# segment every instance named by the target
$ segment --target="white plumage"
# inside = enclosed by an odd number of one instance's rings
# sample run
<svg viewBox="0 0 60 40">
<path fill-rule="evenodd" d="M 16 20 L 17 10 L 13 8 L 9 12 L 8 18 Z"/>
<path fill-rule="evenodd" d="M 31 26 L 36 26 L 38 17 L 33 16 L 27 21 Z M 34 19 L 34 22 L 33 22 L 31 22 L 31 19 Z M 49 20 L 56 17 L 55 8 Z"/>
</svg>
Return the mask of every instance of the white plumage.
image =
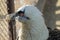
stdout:
<svg viewBox="0 0 60 40">
<path fill-rule="evenodd" d="M 25 8 L 25 16 L 29 17 L 31 19 L 21 24 L 23 25 L 20 29 L 17 36 L 18 38 L 19 36 L 18 40 L 47 40 L 47 39 L 49 35 L 49 33 L 44 21 L 44 19 L 41 12 L 34 6 L 28 5 L 29 6 L 24 6 L 18 9 L 17 12 L 21 10 L 22 12 Z"/>
</svg>

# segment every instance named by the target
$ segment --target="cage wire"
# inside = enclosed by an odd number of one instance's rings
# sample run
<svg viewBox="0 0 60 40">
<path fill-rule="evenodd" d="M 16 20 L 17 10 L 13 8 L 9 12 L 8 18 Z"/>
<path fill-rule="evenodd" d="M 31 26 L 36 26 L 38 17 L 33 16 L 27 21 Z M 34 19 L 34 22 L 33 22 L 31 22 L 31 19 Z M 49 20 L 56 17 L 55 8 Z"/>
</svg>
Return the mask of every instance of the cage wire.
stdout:
<svg viewBox="0 0 60 40">
<path fill-rule="evenodd" d="M 9 37 L 13 37 L 11 36 L 11 32 L 9 30 L 9 26 L 7 21 L 6 20 L 6 16 L 8 13 L 8 11 L 7 2 L 8 4 L 7 0 L 0 0 L 0 40 L 13 40 Z"/>
<path fill-rule="evenodd" d="M 8 14 L 7 10 L 7 6 L 6 1 L 8 0 L 0 0 L 0 40 L 9 40 L 9 33 L 8 35 L 9 31 L 8 28 L 8 24 L 5 19 L 1 20 L 2 19 L 1 16 L 4 17 L 1 15 L 5 15 Z"/>
</svg>

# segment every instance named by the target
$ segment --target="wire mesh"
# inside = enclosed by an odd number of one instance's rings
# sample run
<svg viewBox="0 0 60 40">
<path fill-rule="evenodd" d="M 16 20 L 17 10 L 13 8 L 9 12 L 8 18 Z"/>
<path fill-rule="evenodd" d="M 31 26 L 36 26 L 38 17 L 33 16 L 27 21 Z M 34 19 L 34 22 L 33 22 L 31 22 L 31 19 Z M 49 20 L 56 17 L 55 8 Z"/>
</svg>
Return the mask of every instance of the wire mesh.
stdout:
<svg viewBox="0 0 60 40">
<path fill-rule="evenodd" d="M 6 20 L 4 19 L 5 20 L 1 20 L 0 23 L 0 40 L 9 40 L 9 35 L 8 24 Z M 0 15 L 4 15 L 8 14 L 7 9 L 7 3 L 6 5 L 7 0 L 0 0 Z"/>
</svg>

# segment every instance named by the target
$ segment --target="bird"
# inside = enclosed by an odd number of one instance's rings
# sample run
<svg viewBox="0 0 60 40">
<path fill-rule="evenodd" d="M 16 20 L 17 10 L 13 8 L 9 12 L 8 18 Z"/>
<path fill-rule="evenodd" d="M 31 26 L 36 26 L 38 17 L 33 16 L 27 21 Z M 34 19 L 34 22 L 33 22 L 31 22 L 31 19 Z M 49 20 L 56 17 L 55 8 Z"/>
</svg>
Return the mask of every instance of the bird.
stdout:
<svg viewBox="0 0 60 40">
<path fill-rule="evenodd" d="M 16 16 L 16 19 L 18 19 L 18 21 L 22 23 L 22 27 L 18 30 L 17 34 L 17 38 L 15 39 L 20 40 L 47 40 L 49 36 L 49 32 L 46 25 L 44 20 L 43 15 L 39 10 L 37 7 L 30 5 L 26 5 L 21 7 L 16 11 L 18 12 L 16 12 L 19 16 Z M 22 11 L 22 16 L 21 14 Z M 20 14 L 21 15 L 19 15 L 19 14 Z"/>
<path fill-rule="evenodd" d="M 16 29 L 19 31 L 16 32 L 17 34 L 16 40 L 47 40 L 49 36 L 49 32 L 45 23 L 43 15 L 41 12 L 42 11 L 38 11 L 40 10 L 36 7 L 31 5 L 25 5 L 21 7 L 14 13 L 10 14 L 6 15 L 8 16 L 9 15 L 9 18 L 12 20 L 18 20 L 21 24 L 22 22 L 22 26 L 18 29 L 20 30 Z"/>
</svg>

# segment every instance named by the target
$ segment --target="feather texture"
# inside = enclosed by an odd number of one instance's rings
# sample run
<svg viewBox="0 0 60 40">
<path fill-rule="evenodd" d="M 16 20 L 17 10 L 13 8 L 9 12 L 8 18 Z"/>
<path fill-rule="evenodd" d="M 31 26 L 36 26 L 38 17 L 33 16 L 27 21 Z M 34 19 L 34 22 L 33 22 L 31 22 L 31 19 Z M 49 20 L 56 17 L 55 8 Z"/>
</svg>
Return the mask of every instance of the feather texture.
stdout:
<svg viewBox="0 0 60 40">
<path fill-rule="evenodd" d="M 28 21 L 25 22 L 27 23 L 22 23 L 23 25 L 20 29 L 18 35 L 19 39 L 17 40 L 47 40 L 48 36 L 49 38 L 49 33 L 44 21 L 44 19 L 41 12 L 35 7 L 30 5 L 31 6 L 27 5 L 29 6 L 25 6 L 19 9 L 18 10 L 17 12 L 21 10 L 24 10 L 25 7 L 25 15 L 29 17 L 31 19 Z"/>
</svg>

